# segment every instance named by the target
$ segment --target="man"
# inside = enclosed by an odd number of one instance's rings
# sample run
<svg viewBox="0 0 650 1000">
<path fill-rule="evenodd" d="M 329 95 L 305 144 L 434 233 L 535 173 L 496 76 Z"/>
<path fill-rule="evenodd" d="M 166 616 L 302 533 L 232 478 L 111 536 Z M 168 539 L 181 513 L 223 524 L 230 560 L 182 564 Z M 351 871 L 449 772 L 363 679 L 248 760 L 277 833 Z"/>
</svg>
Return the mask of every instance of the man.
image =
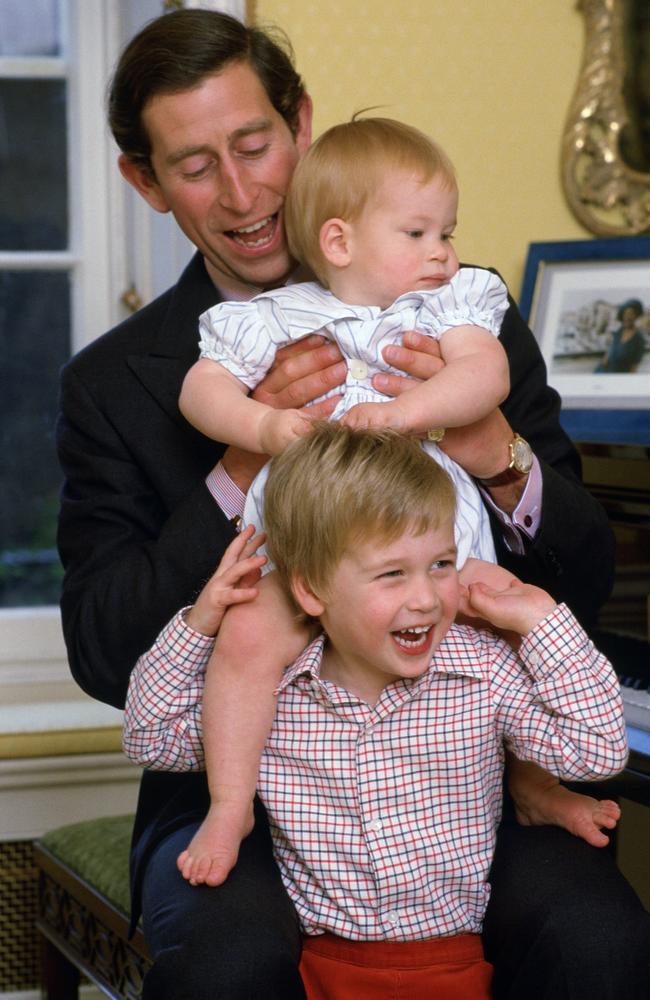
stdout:
<svg viewBox="0 0 650 1000">
<path fill-rule="evenodd" d="M 58 539 L 66 573 L 61 608 L 72 673 L 88 694 L 112 704 L 123 705 L 131 669 L 168 619 L 197 595 L 234 533 L 231 523 L 261 459 L 218 446 L 192 430 L 181 417 L 176 403 L 184 375 L 197 356 L 197 316 L 219 299 L 249 297 L 258 288 L 281 284 L 293 272 L 282 229 L 282 204 L 292 171 L 310 141 L 311 103 L 288 57 L 265 35 L 215 12 L 185 9 L 155 20 L 127 46 L 114 76 L 110 105 L 111 128 L 123 152 L 118 163 L 123 174 L 156 211 L 170 211 L 199 251 L 175 287 L 75 357 L 63 372 L 58 452 L 66 475 Z M 146 772 L 143 778 L 134 832 L 132 866 L 136 911 L 141 899 L 145 931 L 156 962 L 145 984 L 145 998 L 300 998 L 298 923 L 274 865 L 263 809 L 228 881 L 218 889 L 187 886 L 176 870 L 175 859 L 203 817 L 208 801 L 204 776 Z M 512 391 L 504 407 L 477 427 L 447 433 L 444 444 L 453 458 L 484 483 L 499 560 L 520 577 L 546 588 L 587 622 L 610 591 L 613 569 L 612 538 L 603 512 L 580 486 L 578 457 L 558 425 L 559 399 L 546 385 L 543 362 L 530 333 L 511 304 L 500 335 L 510 361 Z M 554 828 L 523 829 L 512 823 L 502 829 L 492 879 L 495 888 L 484 931 L 487 954 L 496 965 L 495 996 L 615 997 L 614 982 L 624 975 L 628 998 L 643 980 L 640 955 L 648 955 L 641 907 L 607 855 Z M 344 368 L 334 348 L 316 340 L 279 355 L 274 369 L 255 392 L 274 406 L 302 406 L 343 382 Z M 415 377 L 429 377 L 440 363 L 414 335 L 407 350 L 394 347 L 388 361 Z M 390 377 L 376 388 L 396 394 L 404 384 Z"/>
</svg>

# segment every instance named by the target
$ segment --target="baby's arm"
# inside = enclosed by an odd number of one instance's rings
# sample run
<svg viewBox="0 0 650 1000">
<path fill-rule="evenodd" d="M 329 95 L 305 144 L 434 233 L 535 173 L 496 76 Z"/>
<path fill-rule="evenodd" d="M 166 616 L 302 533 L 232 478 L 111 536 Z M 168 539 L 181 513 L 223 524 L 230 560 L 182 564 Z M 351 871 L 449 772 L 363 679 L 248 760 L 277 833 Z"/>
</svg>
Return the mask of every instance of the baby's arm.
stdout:
<svg viewBox="0 0 650 1000">
<path fill-rule="evenodd" d="M 435 427 L 447 428 L 468 425 L 484 417 L 498 407 L 509 393 L 509 370 L 507 356 L 498 339 L 491 333 L 478 326 L 453 327 L 440 338 L 441 356 L 446 364 L 436 375 L 406 391 L 397 398 L 385 403 L 360 404 L 352 408 L 342 421 L 353 427 L 391 427 L 403 433 L 420 435 Z"/>
<path fill-rule="evenodd" d="M 185 376 L 178 405 L 186 419 L 201 432 L 212 439 L 236 446 L 246 451 L 271 455 L 280 454 L 291 441 L 307 433 L 311 427 L 311 419 L 306 413 L 293 409 L 277 410 L 248 396 L 246 386 L 220 364 L 208 358 L 200 358 Z"/>
</svg>

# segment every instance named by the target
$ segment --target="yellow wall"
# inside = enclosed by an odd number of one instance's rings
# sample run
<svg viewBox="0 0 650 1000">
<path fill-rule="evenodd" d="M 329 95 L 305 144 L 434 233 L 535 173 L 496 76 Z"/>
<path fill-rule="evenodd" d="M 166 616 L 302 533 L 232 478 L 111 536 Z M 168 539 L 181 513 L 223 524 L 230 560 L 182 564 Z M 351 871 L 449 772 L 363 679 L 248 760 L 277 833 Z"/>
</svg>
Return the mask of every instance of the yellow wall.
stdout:
<svg viewBox="0 0 650 1000">
<path fill-rule="evenodd" d="M 457 167 L 461 196 L 457 245 L 461 259 L 498 268 L 518 298 L 528 244 L 532 241 L 578 239 L 590 236 L 570 213 L 562 193 L 559 168 L 560 139 L 581 63 L 584 21 L 572 0 L 312 0 L 255 0 L 256 23 L 280 25 L 292 39 L 297 63 L 315 103 L 315 134 L 366 106 L 382 105 L 381 113 L 408 121 L 440 140 Z"/>
</svg>

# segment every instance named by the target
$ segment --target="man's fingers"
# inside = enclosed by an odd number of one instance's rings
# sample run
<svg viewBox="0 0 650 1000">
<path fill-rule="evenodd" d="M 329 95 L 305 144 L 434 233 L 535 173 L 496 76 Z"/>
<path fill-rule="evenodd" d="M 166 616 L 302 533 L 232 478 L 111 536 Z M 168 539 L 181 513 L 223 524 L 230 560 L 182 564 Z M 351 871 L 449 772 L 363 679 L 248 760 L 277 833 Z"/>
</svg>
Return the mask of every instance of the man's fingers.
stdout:
<svg viewBox="0 0 650 1000">
<path fill-rule="evenodd" d="M 328 343 L 305 349 L 303 340 L 296 345 L 289 345 L 278 352 L 273 366 L 265 378 L 255 390 L 254 397 L 262 402 L 277 406 L 272 399 L 282 394 L 293 385 L 296 395 L 305 395 L 304 382 L 314 376 L 316 389 L 322 390 L 323 385 L 327 386 L 326 390 L 339 384 L 345 379 L 346 369 L 339 350 L 334 344 Z M 295 402 L 289 404 L 294 406 L 301 405 L 315 398 L 318 393 L 314 393 L 311 397 L 305 397 L 299 405 Z"/>
<path fill-rule="evenodd" d="M 274 360 L 272 367 L 273 368 L 284 359 L 304 353 L 332 343 L 325 337 L 318 334 L 312 334 L 300 340 L 290 342 L 279 349 Z"/>
<path fill-rule="evenodd" d="M 401 376 L 388 373 L 378 373 L 373 376 L 372 381 L 373 387 L 378 391 L 388 396 L 397 397 L 414 386 L 414 380 L 405 376 Z"/>
<path fill-rule="evenodd" d="M 385 361 L 392 366 L 406 373 L 409 377 L 425 380 L 432 377 L 443 367 L 438 340 L 411 331 L 404 334 L 402 345 L 388 345 L 383 349 L 382 354 Z"/>
<path fill-rule="evenodd" d="M 327 419 L 331 416 L 339 402 L 344 397 L 341 395 L 334 395 L 318 403 L 308 405 L 305 411 L 308 413 L 312 420 L 323 420 Z"/>
<path fill-rule="evenodd" d="M 277 408 L 290 408 L 299 409 L 309 404 L 328 392 L 342 385 L 345 380 L 347 370 L 345 363 L 339 362 L 324 369 L 312 371 L 308 374 L 291 381 L 284 378 L 284 384 L 281 388 L 279 382 L 275 385 L 273 393 L 263 392 L 259 394 L 256 390 L 255 399 Z"/>
</svg>

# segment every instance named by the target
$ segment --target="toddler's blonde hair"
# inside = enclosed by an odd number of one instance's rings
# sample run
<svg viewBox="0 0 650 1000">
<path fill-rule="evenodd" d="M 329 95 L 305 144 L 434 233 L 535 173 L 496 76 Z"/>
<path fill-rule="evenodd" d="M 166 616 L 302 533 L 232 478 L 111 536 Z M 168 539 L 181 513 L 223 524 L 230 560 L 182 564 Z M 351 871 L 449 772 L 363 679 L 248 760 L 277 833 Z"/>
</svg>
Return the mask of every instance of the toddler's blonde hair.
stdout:
<svg viewBox="0 0 650 1000">
<path fill-rule="evenodd" d="M 450 524 L 452 531 L 455 511 L 455 491 L 450 477 L 413 439 L 402 436 L 391 430 L 355 430 L 333 422 L 316 423 L 314 430 L 291 444 L 283 453 L 272 460 L 265 490 L 264 517 L 268 551 L 289 596 L 292 580 L 300 576 L 318 596 L 325 596 L 333 574 L 343 555 L 358 543 L 375 542 L 379 545 L 392 542 L 407 529 L 419 534 Z"/>
</svg>

